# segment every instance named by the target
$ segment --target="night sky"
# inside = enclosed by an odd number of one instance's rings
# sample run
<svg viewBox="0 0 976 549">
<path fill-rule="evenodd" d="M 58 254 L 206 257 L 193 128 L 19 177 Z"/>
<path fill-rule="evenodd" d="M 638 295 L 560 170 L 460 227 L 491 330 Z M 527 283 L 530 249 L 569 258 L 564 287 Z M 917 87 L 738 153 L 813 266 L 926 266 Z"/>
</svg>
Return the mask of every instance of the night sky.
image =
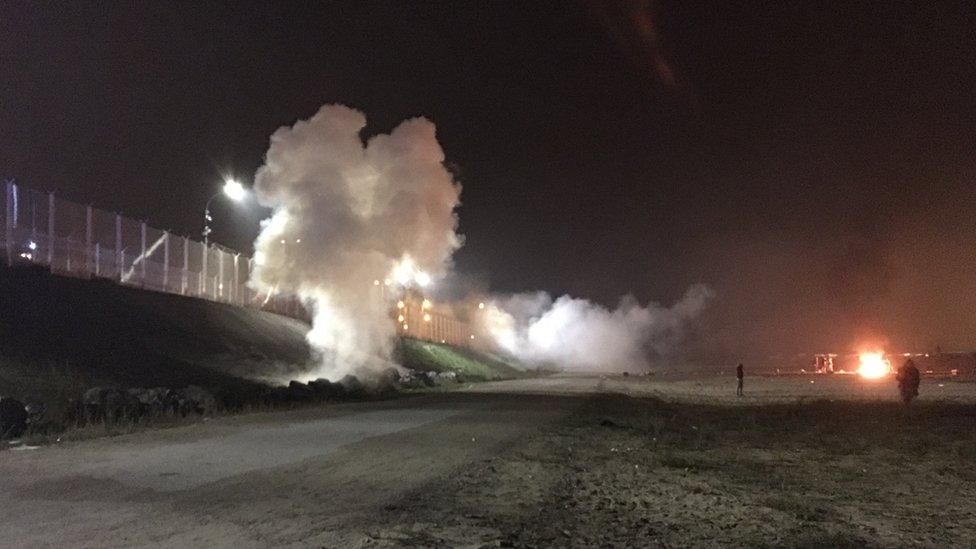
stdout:
<svg viewBox="0 0 976 549">
<path fill-rule="evenodd" d="M 7 2 L 0 4 L 0 177 L 123 213 L 182 234 L 199 235 L 203 205 L 227 172 L 250 182 L 275 129 L 311 115 L 324 103 L 341 102 L 365 111 L 372 132 L 388 131 L 405 118 L 422 115 L 434 121 L 450 164 L 464 186 L 460 216 L 466 244 L 455 256 L 458 272 L 502 292 L 541 290 L 587 297 L 612 307 L 623 293 L 669 304 L 696 282 L 712 284 L 718 295 L 689 342 L 687 358 L 708 362 L 880 345 L 895 350 L 976 349 L 976 15 L 971 3 L 833 2 L 569 2 L 351 2 L 347 3 Z M 248 251 L 263 212 L 217 205 L 214 240 Z"/>
</svg>

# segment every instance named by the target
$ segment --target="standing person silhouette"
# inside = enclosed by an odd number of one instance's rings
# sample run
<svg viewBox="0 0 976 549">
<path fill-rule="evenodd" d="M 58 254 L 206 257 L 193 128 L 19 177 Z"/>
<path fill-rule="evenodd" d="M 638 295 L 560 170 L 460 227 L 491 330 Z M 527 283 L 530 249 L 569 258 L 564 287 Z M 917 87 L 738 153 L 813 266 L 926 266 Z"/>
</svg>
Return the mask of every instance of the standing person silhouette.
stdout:
<svg viewBox="0 0 976 549">
<path fill-rule="evenodd" d="M 736 392 L 737 396 L 743 396 L 743 389 L 744 371 L 743 364 L 740 363 L 736 368 L 737 388 Z"/>
<path fill-rule="evenodd" d="M 908 359 L 903 366 L 900 367 L 897 373 L 896 378 L 901 396 L 904 403 L 907 404 L 919 395 L 918 391 L 920 383 L 920 372 L 911 359 Z"/>
</svg>

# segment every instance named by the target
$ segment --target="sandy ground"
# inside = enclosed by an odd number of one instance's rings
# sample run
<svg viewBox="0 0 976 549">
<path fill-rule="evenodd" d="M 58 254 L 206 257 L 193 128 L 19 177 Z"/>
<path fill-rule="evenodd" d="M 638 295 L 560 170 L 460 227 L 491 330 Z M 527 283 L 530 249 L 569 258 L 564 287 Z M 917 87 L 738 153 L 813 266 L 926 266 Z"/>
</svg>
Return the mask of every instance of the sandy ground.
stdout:
<svg viewBox="0 0 976 549">
<path fill-rule="evenodd" d="M 639 376 L 607 376 L 563 375 L 530 379 L 484 383 L 465 386 L 464 391 L 481 393 L 544 394 L 584 394 L 596 391 L 625 394 L 634 397 L 652 397 L 674 402 L 751 406 L 779 403 L 800 403 L 820 400 L 845 401 L 900 402 L 896 382 L 892 377 L 876 380 L 867 380 L 855 375 L 749 376 L 744 384 L 745 394 L 741 399 L 735 395 L 736 380 L 732 372 L 726 376 L 675 377 Z M 919 402 L 949 402 L 965 404 L 976 404 L 976 384 L 971 380 L 960 380 L 924 378 L 920 389 Z"/>
<path fill-rule="evenodd" d="M 724 377 L 673 381 L 639 377 L 559 376 L 549 378 L 470 385 L 456 392 L 287 412 L 222 418 L 184 427 L 27 450 L 0 452 L 0 546 L 340 547 L 625 546 L 968 546 L 976 542 L 976 392 L 976 384 L 924 381 L 921 401 L 906 409 L 898 403 L 891 382 L 865 382 L 855 379 L 757 378 L 748 380 L 746 398 L 734 398 L 734 381 Z"/>
</svg>

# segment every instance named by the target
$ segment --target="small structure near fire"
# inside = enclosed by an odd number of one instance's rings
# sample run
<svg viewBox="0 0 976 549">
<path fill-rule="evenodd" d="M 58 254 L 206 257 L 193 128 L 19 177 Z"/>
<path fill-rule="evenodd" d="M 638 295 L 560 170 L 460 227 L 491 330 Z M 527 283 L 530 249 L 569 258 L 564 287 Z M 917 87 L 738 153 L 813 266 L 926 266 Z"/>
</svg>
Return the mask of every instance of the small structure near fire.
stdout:
<svg viewBox="0 0 976 549">
<path fill-rule="evenodd" d="M 834 373 L 834 361 L 839 355 L 832 353 L 826 353 L 824 354 L 818 354 L 814 355 L 814 373 Z"/>
<path fill-rule="evenodd" d="M 867 379 L 876 379 L 884 377 L 895 371 L 906 361 L 911 359 L 923 375 L 939 377 L 976 377 L 976 353 L 952 352 L 922 353 L 906 353 L 888 354 L 878 351 L 855 354 L 818 353 L 813 356 L 812 372 L 820 374 L 858 374 Z"/>
<path fill-rule="evenodd" d="M 843 355 L 835 353 L 820 353 L 814 355 L 812 372 L 819 374 L 857 374 L 866 379 L 877 379 L 889 375 L 892 371 L 892 361 L 881 351 L 872 351 L 870 352 L 852 353 Z"/>
</svg>

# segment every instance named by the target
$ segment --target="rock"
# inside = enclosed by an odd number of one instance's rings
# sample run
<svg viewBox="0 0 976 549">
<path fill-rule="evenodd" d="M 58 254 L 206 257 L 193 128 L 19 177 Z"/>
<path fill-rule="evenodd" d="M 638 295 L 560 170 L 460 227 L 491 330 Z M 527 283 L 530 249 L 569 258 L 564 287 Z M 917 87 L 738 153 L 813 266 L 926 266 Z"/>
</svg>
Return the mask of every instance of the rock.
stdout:
<svg viewBox="0 0 976 549">
<path fill-rule="evenodd" d="M 127 391 L 130 396 L 138 401 L 140 409 L 141 415 L 148 416 L 159 416 L 169 412 L 176 413 L 178 410 L 173 409 L 172 405 L 174 401 L 171 397 L 171 389 L 160 387 L 146 389 L 138 388 L 132 388 Z"/>
<path fill-rule="evenodd" d="M 399 376 L 398 385 L 404 388 L 413 389 L 422 388 L 428 386 L 429 380 L 423 373 L 412 369 L 409 369 Z"/>
<path fill-rule="evenodd" d="M 38 398 L 36 397 L 30 397 L 26 399 L 24 407 L 28 417 L 27 423 L 31 425 L 36 424 L 42 419 L 47 410 L 47 405 Z"/>
<path fill-rule="evenodd" d="M 324 400 L 327 399 L 338 398 L 344 395 L 346 391 L 344 386 L 338 383 L 333 383 L 324 378 L 319 378 L 308 383 L 308 387 L 312 390 L 316 398 Z"/>
<path fill-rule="evenodd" d="M 24 404 L 18 400 L 7 397 L 0 397 L 0 439 L 9 438 L 17 438 L 23 435 L 26 430 L 29 420 L 29 415 Z"/>
<path fill-rule="evenodd" d="M 113 387 L 94 387 L 85 392 L 82 398 L 85 419 L 88 423 L 99 421 L 110 422 L 116 422 L 123 419 L 135 419 L 141 415 L 141 406 L 138 400 L 127 392 Z"/>
<path fill-rule="evenodd" d="M 442 382 L 446 382 L 457 383 L 458 381 L 458 377 L 456 373 L 457 372 L 449 371 L 447 372 L 441 372 L 437 374 L 437 378 Z"/>
<path fill-rule="evenodd" d="M 198 386 L 192 385 L 178 391 L 184 402 L 185 407 L 190 413 L 194 413 L 202 415 L 211 415 L 217 410 L 217 402 L 215 397 L 209 392 Z"/>
<path fill-rule="evenodd" d="M 288 391 L 290 400 L 300 402 L 309 402 L 315 399 L 316 395 L 315 391 L 311 386 L 295 380 L 292 380 L 288 386 Z"/>
<path fill-rule="evenodd" d="M 365 389 L 362 383 L 357 377 L 350 374 L 348 374 L 341 379 L 340 379 L 338 383 L 345 388 L 348 393 L 356 393 L 361 392 Z"/>
</svg>

